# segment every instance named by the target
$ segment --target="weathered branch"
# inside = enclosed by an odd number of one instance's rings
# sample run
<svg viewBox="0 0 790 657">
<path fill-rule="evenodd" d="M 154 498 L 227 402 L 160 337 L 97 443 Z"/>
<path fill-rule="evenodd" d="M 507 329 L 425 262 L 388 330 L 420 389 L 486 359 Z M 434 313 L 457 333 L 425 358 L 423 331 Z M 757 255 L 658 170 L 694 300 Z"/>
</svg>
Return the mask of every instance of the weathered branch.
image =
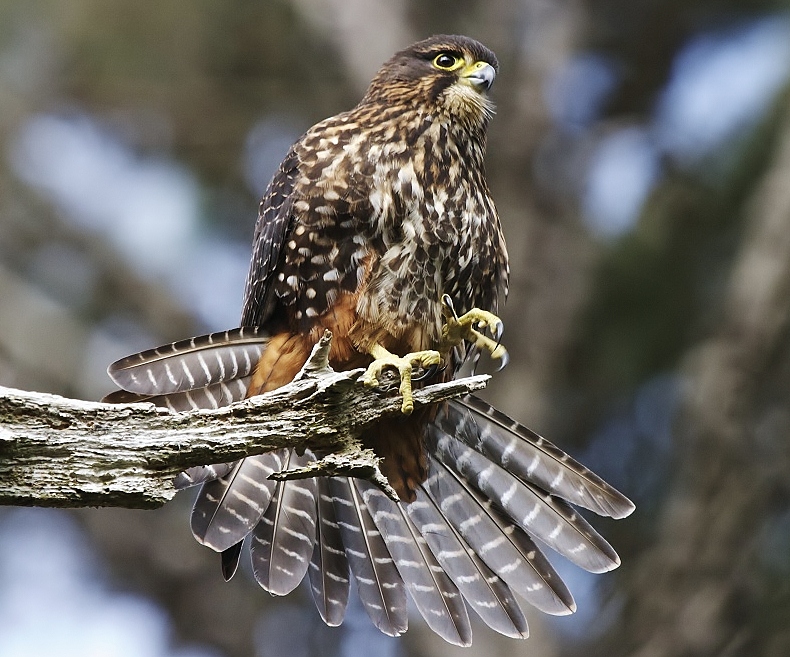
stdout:
<svg viewBox="0 0 790 657">
<path fill-rule="evenodd" d="M 283 447 L 307 448 L 326 456 L 307 471 L 293 471 L 291 477 L 321 474 L 343 474 L 368 478 L 388 490 L 374 453 L 363 448 L 357 439 L 363 431 L 381 417 L 400 414 L 400 397 L 384 396 L 356 382 L 364 370 L 334 372 L 327 364 L 329 337 L 317 344 L 310 359 L 294 381 L 278 390 L 222 408 L 175 414 L 148 403 L 118 405 L 74 400 L 47 394 L 0 388 L 0 504 L 55 506 L 118 506 L 132 508 L 150 508 L 162 505 L 175 495 L 174 476 L 192 466 L 226 462 Z M 472 392 L 485 386 L 487 376 L 477 376 L 425 387 L 414 392 L 415 408 Z"/>
</svg>

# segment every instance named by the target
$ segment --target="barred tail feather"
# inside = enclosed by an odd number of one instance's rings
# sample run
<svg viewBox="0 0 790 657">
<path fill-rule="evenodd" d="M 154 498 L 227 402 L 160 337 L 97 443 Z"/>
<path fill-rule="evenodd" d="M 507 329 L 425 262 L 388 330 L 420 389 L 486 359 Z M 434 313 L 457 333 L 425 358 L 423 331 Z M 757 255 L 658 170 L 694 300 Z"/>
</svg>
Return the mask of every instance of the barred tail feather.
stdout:
<svg viewBox="0 0 790 657">
<path fill-rule="evenodd" d="M 243 378 L 251 374 L 267 344 L 268 334 L 260 329 L 243 327 L 238 329 L 210 334 L 177 342 L 123 358 L 108 366 L 108 374 L 119 387 L 129 392 L 146 395 L 166 395 L 204 388 L 212 385 Z"/>
<path fill-rule="evenodd" d="M 196 466 L 178 474 L 174 481 L 174 486 L 176 490 L 180 490 L 215 480 L 225 476 L 233 470 L 237 462 L 231 462 L 205 466 Z"/>
<path fill-rule="evenodd" d="M 490 460 L 526 482 L 533 483 L 544 490 L 567 501 L 605 516 L 622 518 L 630 514 L 635 508 L 631 501 L 595 474 L 550 442 L 473 395 L 459 400 L 454 400 L 443 406 L 435 423 L 453 433 L 454 427 L 465 426 L 464 430 L 457 433 L 457 437 L 484 455 Z"/>
<path fill-rule="evenodd" d="M 221 552 L 221 568 L 223 577 L 226 582 L 231 580 L 237 571 L 243 547 L 243 540 L 238 542 L 234 545 Z"/>
<path fill-rule="evenodd" d="M 543 612 L 553 615 L 564 615 L 576 612 L 576 603 L 570 591 L 554 568 L 546 557 L 527 533 L 493 505 L 491 501 L 485 499 L 474 491 L 471 492 L 476 495 L 481 506 L 498 525 L 505 536 L 507 536 L 521 556 L 522 560 L 534 570 L 538 583 L 532 587 L 528 595 L 523 596 L 528 602 Z"/>
<path fill-rule="evenodd" d="M 436 458 L 432 458 L 430 476 L 424 485 L 439 505 L 445 517 L 474 552 L 514 591 L 540 610 L 555 615 L 564 615 L 572 612 L 575 606 L 568 590 L 561 583 L 558 575 L 531 541 L 523 542 L 517 533 L 515 543 L 512 535 L 505 532 L 502 523 L 488 511 L 479 494 L 470 487 L 449 467 Z"/>
<path fill-rule="evenodd" d="M 328 478 L 322 477 L 316 479 L 317 497 L 316 540 L 308 572 L 312 593 L 320 615 L 326 624 L 333 627 L 341 624 L 344 618 L 348 600 L 349 588 L 349 567 L 339 525 L 337 520 Z"/>
<path fill-rule="evenodd" d="M 271 503 L 253 531 L 250 547 L 253 569 L 256 579 L 263 588 L 273 595 L 285 595 L 297 587 L 306 574 L 314 547 L 316 535 L 316 479 L 311 479 L 278 481 Z M 301 457 L 289 450 L 282 469 L 304 466 L 315 458 L 308 451 Z"/>
<path fill-rule="evenodd" d="M 371 483 L 363 480 L 355 480 L 354 484 L 371 514 L 376 525 L 381 533 L 398 570 L 419 611 L 431 629 L 451 644 L 463 646 L 471 646 L 472 634 L 467 609 L 459 590 L 438 563 L 436 559 L 400 504 L 394 502 Z"/>
<path fill-rule="evenodd" d="M 357 583 L 360 600 L 372 621 L 383 632 L 391 636 L 398 636 L 407 630 L 407 612 L 405 587 L 386 545 L 359 493 L 351 480 L 347 478 L 332 477 L 329 482 L 338 523 L 348 561 Z"/>
<path fill-rule="evenodd" d="M 463 595 L 472 608 L 489 627 L 504 635 L 515 638 L 526 638 L 528 634 L 528 625 L 519 604 L 510 588 L 469 547 L 455 528 L 448 523 L 440 508 L 440 504 L 423 486 L 417 490 L 417 499 L 406 506 L 407 514 L 434 554 L 438 562 Z"/>
<path fill-rule="evenodd" d="M 151 395 L 134 393 L 124 390 L 118 390 L 104 397 L 103 401 L 107 403 L 129 403 L 148 402 L 168 409 L 172 412 L 181 412 L 207 408 L 218 408 L 244 399 L 251 376 L 247 376 L 233 380 L 214 384 L 201 389 L 161 395 Z M 227 475 L 236 466 L 236 462 L 192 467 L 176 476 L 174 487 L 179 490 L 214 480 Z"/>
<path fill-rule="evenodd" d="M 268 508 L 276 482 L 268 479 L 269 475 L 282 469 L 285 450 L 245 458 L 238 462 L 232 471 L 224 477 L 204 484 L 194 504 L 191 519 L 192 533 L 199 542 L 219 552 L 224 551 L 243 539 L 254 528 Z"/>
<path fill-rule="evenodd" d="M 124 358 L 110 365 L 108 371 L 113 381 L 123 389 L 106 397 L 105 401 L 120 403 L 146 401 L 178 412 L 226 406 L 245 397 L 252 372 L 267 344 L 268 336 L 264 331 L 247 327 L 202 336 L 174 343 Z M 174 483 L 178 489 L 203 483 L 194 506 L 191 519 L 193 533 L 198 541 L 223 553 L 223 572 L 226 576 L 235 571 L 241 549 L 236 547 L 256 525 L 267 510 L 276 484 L 267 478 L 270 474 L 281 469 L 285 451 L 244 458 L 238 462 L 194 467 L 178 475 Z"/>
<path fill-rule="evenodd" d="M 395 503 L 368 481 L 332 477 L 276 482 L 268 478 L 273 472 L 306 464 L 314 455 L 281 450 L 228 463 L 189 468 L 175 479 L 177 489 L 202 484 L 190 519 L 196 540 L 221 553 L 223 574 L 228 580 L 238 567 L 244 539 L 249 533 L 254 575 L 263 588 L 275 595 L 287 595 L 307 574 L 320 617 L 331 627 L 342 623 L 348 603 L 350 573 L 354 574 L 362 603 L 374 624 L 387 635 L 398 636 L 407 628 L 406 590 L 431 629 L 453 645 L 469 646 L 472 638 L 467 602 L 488 626 L 505 635 L 518 638 L 528 637 L 528 626 L 515 594 L 547 614 L 566 614 L 575 610 L 574 599 L 538 546 L 541 542 L 590 572 L 604 572 L 620 564 L 614 549 L 571 507 L 571 503 L 617 519 L 628 515 L 635 507 L 627 498 L 554 445 L 477 398 L 471 396 L 439 405 L 424 434 L 429 476 L 417 489 L 414 503 Z M 242 328 L 183 341 L 122 359 L 109 367 L 110 376 L 122 388 L 104 399 L 116 403 L 150 402 L 177 412 L 225 406 L 246 397 L 252 373 L 270 339 L 262 329 Z"/>
<path fill-rule="evenodd" d="M 248 385 L 251 377 L 247 376 L 227 382 L 222 382 L 193 390 L 176 393 L 157 395 L 135 393 L 124 390 L 117 390 L 105 396 L 101 401 L 107 403 L 125 404 L 146 402 L 161 407 L 166 408 L 172 412 L 182 412 L 203 409 L 219 408 L 245 398 Z"/>
<path fill-rule="evenodd" d="M 619 557 L 609 544 L 577 513 L 565 502 L 519 480 L 459 440 L 440 431 L 432 425 L 427 433 L 429 448 L 440 461 L 495 504 L 527 532 L 579 566 L 591 572 L 605 572 L 619 566 Z"/>
</svg>

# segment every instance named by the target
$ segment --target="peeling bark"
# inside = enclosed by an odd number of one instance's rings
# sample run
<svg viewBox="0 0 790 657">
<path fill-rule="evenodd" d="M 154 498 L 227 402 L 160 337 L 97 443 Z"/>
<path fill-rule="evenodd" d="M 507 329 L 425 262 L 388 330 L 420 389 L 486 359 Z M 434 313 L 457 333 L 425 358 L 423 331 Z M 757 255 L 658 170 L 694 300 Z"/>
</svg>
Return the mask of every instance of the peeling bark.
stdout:
<svg viewBox="0 0 790 657">
<path fill-rule="evenodd" d="M 67 507 L 112 506 L 131 508 L 156 508 L 175 496 L 174 476 L 192 466 L 226 462 L 283 447 L 307 448 L 326 456 L 314 464 L 308 472 L 292 472 L 293 477 L 326 474 L 356 476 L 369 479 L 394 496 L 379 468 L 379 459 L 357 441 L 360 433 L 383 416 L 400 414 L 400 397 L 384 396 L 358 382 L 363 369 L 335 373 L 327 364 L 328 338 L 317 344 L 307 364 L 293 382 L 275 391 L 222 408 L 175 414 L 149 403 L 118 405 L 74 400 L 52 395 L 0 387 L 0 504 Z M 433 385 L 414 391 L 415 408 L 456 397 L 483 388 L 488 377 L 484 375 Z"/>
</svg>

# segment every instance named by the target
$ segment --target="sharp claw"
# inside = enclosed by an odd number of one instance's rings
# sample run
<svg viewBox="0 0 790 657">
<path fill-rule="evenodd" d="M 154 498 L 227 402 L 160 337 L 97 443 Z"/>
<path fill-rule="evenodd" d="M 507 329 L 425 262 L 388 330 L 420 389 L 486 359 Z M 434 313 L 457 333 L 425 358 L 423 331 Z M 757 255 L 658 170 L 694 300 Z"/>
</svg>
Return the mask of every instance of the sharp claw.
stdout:
<svg viewBox="0 0 790 657">
<path fill-rule="evenodd" d="M 444 307 L 447 312 L 448 316 L 458 320 L 458 316 L 455 310 L 454 305 L 451 298 L 448 294 L 442 294 L 442 303 Z"/>
<path fill-rule="evenodd" d="M 506 367 L 509 362 L 510 357 L 508 352 L 506 350 L 503 355 L 500 358 L 500 364 L 496 371 L 497 372 L 501 371 L 502 370 Z"/>
<path fill-rule="evenodd" d="M 493 328 L 492 333 L 498 347 L 500 343 L 502 336 L 504 332 L 504 324 L 500 319 Z"/>
<path fill-rule="evenodd" d="M 441 366 L 437 364 L 433 364 L 425 368 L 420 375 L 416 376 L 412 376 L 412 381 L 415 382 L 428 380 L 435 376 L 439 372 L 444 370 L 446 366 L 444 364 Z"/>
<path fill-rule="evenodd" d="M 475 376 L 476 374 L 477 367 L 480 360 L 480 352 L 476 350 L 472 358 L 471 371 L 472 376 Z"/>
</svg>

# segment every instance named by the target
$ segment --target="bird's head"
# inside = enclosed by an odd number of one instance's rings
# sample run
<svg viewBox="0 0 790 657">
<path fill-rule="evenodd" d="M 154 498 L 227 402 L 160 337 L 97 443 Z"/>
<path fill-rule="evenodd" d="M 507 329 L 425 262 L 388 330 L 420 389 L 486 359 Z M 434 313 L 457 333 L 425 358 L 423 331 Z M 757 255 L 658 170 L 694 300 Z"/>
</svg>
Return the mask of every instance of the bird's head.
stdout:
<svg viewBox="0 0 790 657">
<path fill-rule="evenodd" d="M 465 36 L 449 35 L 437 35 L 416 43 L 397 53 L 383 65 L 374 78 L 362 102 L 419 108 L 477 127 L 484 128 L 495 110 L 488 94 L 498 70 L 498 62 L 493 52 L 479 42 Z"/>
</svg>

